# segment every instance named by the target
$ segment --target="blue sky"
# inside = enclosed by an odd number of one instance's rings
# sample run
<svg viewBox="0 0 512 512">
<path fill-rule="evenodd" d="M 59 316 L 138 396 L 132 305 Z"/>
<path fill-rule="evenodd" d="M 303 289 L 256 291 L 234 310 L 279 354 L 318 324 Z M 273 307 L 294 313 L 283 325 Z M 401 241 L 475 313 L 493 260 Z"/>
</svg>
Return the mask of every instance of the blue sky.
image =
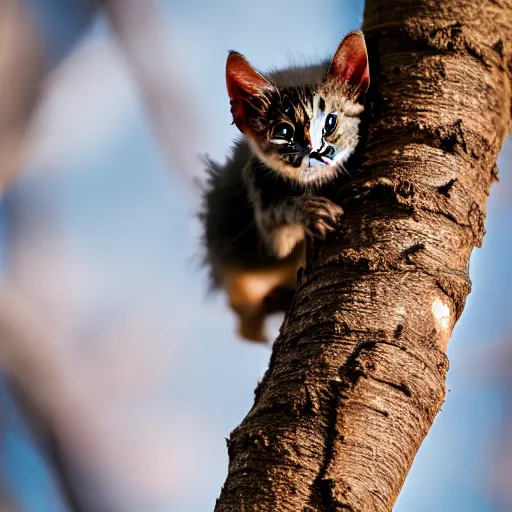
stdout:
<svg viewBox="0 0 512 512">
<path fill-rule="evenodd" d="M 116 449 L 129 451 L 146 467 L 158 466 L 164 474 L 153 497 L 149 485 L 132 486 L 129 473 L 115 481 L 102 480 L 103 490 L 115 502 L 126 488 L 131 504 L 122 504 L 122 510 L 199 512 L 212 509 L 228 468 L 224 439 L 251 408 L 255 384 L 266 368 L 270 349 L 236 341 L 233 320 L 221 296 L 207 300 L 205 274 L 198 266 L 198 224 L 192 219 L 198 204 L 169 173 L 149 127 L 147 117 L 128 72 L 107 40 L 106 26 L 99 21 L 72 59 L 73 66 L 56 77 L 44 110 L 46 132 L 35 145 L 31 166 L 2 202 L 3 224 L 10 200 L 28 211 L 27 218 L 72 262 L 64 275 L 37 292 L 65 303 L 66 280 L 80 285 L 74 304 L 75 323 L 69 328 L 70 360 L 85 381 L 98 377 L 106 349 L 101 342 L 82 345 L 83 325 L 95 325 L 111 315 L 143 315 L 151 320 L 157 342 L 133 340 L 135 354 L 156 353 L 160 372 L 143 399 L 114 396 L 106 409 L 116 409 L 115 423 L 141 416 L 129 434 L 112 435 L 110 426 L 101 431 Z M 503 396 L 496 382 L 490 384 L 467 362 L 484 347 L 497 346 L 510 333 L 511 280 L 506 264 L 512 260 L 512 227 L 509 222 L 512 206 L 497 192 L 490 201 L 484 246 L 474 252 L 471 268 L 473 290 L 448 350 L 451 361 L 446 404 L 417 457 L 395 511 L 499 511 L 489 498 L 488 475 L 504 414 Z M 221 160 L 235 135 L 224 87 L 224 62 L 228 49 L 238 49 L 262 70 L 285 65 L 291 58 L 311 60 L 328 56 L 346 32 L 361 25 L 362 3 L 330 0 L 245 3 L 233 0 L 197 1 L 184 2 L 168 1 L 161 5 L 173 44 L 180 53 L 180 75 L 190 86 L 206 137 L 204 151 Z M 22 498 L 25 512 L 56 510 L 47 503 L 53 492 L 45 467 L 3 394 L 2 405 L 11 419 L 3 441 L 3 466 L 9 480 Z M 70 0 L 46 0 L 37 4 L 52 38 L 49 54 L 54 64 L 67 53 L 81 24 L 79 12 L 69 8 Z M 31 264 L 40 274 L 58 271 L 47 264 L 54 253 L 39 245 Z M 493 188 L 511 189 L 510 143 L 500 162 L 502 182 Z M 156 448 L 143 450 L 149 436 L 159 439 L 161 451 L 169 455 L 171 469 L 167 473 Z M 305 20 L 318 20 L 318 12 L 332 14 L 322 17 L 321 30 L 313 31 Z M 29 232 L 22 242 L 31 248 L 34 243 Z M 171 467 L 183 469 L 180 476 Z"/>
</svg>

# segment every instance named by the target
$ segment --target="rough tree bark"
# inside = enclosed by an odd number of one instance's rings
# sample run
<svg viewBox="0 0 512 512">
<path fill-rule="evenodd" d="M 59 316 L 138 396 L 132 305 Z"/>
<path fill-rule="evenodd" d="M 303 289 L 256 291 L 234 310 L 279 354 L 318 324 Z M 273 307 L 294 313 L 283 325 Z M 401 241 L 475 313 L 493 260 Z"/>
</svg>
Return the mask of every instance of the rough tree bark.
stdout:
<svg viewBox="0 0 512 512">
<path fill-rule="evenodd" d="M 509 130 L 511 101 L 512 3 L 508 0 L 367 0 L 364 28 L 369 47 L 375 107 L 362 174 L 346 188 L 345 215 L 337 237 L 322 246 L 309 268 L 300 274 L 298 292 L 273 349 L 269 369 L 255 393 L 255 405 L 228 441 L 229 473 L 216 507 L 217 512 L 254 511 L 391 511 L 416 454 L 444 400 L 448 361 L 444 353 L 454 325 L 461 315 L 470 286 L 468 266 L 472 248 L 482 244 L 487 195 L 497 174 L 496 157 Z"/>
</svg>

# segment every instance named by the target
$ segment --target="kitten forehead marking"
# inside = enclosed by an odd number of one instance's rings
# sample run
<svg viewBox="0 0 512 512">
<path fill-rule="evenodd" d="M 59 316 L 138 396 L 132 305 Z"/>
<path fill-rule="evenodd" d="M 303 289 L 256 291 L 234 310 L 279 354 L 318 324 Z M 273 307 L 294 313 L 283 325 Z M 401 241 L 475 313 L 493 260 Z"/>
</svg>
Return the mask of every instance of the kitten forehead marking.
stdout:
<svg viewBox="0 0 512 512">
<path fill-rule="evenodd" d="M 313 104 L 311 110 L 311 131 L 310 129 L 311 137 L 311 146 L 314 151 L 320 151 L 323 146 L 323 130 L 325 125 L 325 121 L 327 116 L 324 110 L 320 108 L 321 103 L 325 109 L 325 100 L 318 95 L 314 95 Z"/>
</svg>

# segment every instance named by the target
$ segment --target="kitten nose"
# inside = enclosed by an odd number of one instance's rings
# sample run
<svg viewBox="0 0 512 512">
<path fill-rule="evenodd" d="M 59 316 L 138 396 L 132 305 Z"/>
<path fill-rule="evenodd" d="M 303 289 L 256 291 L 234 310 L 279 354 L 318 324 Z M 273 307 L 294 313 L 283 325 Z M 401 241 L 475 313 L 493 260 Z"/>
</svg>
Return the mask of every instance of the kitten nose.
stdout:
<svg viewBox="0 0 512 512">
<path fill-rule="evenodd" d="M 309 165 L 310 167 L 315 166 L 326 166 L 327 164 L 322 160 L 322 156 L 317 152 L 316 151 L 312 151 L 309 155 Z"/>
</svg>

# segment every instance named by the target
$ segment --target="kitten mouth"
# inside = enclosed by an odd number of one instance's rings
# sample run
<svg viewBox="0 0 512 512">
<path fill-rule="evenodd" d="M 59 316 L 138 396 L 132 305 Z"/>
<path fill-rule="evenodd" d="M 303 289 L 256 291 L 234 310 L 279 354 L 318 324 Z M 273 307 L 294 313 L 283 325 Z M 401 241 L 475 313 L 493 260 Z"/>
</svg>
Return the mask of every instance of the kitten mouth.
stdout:
<svg viewBox="0 0 512 512">
<path fill-rule="evenodd" d="M 320 153 L 316 151 L 314 151 L 309 154 L 308 168 L 317 167 L 321 167 L 330 166 L 334 165 L 334 161 L 325 154 Z"/>
<path fill-rule="evenodd" d="M 315 158 L 311 158 L 310 156 L 309 161 L 308 169 L 309 168 L 322 167 L 331 166 L 333 161 L 325 157 Z"/>
<path fill-rule="evenodd" d="M 321 168 L 330 167 L 334 165 L 334 161 L 324 156 L 319 155 L 315 157 L 309 157 L 309 159 L 307 169 L 314 169 L 321 170 Z"/>
</svg>

